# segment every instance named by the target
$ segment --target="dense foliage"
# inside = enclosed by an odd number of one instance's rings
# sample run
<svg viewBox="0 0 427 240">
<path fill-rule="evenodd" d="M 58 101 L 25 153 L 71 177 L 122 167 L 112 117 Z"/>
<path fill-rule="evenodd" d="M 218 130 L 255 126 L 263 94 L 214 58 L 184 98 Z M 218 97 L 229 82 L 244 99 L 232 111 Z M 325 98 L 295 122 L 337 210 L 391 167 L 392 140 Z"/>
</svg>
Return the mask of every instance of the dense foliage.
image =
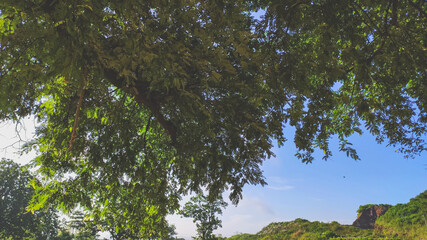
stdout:
<svg viewBox="0 0 427 240">
<path fill-rule="evenodd" d="M 358 155 L 346 138 L 352 134 L 361 132 L 362 125 L 381 142 L 385 141 L 410 156 L 425 151 L 424 137 L 427 129 L 426 34 L 426 6 L 423 1 L 405 0 L 372 1 L 368 0 L 275 1 L 213 0 L 204 1 L 160 0 L 137 1 L 97 0 L 1 0 L 0 8 L 0 120 L 18 120 L 34 114 L 40 122 L 34 141 L 27 145 L 39 151 L 39 155 L 33 162 L 42 180 L 35 185 L 37 194 L 30 209 L 37 210 L 50 205 L 55 205 L 66 211 L 78 206 L 84 209 L 96 223 L 114 226 L 117 232 L 127 228 L 133 234 L 149 237 L 167 233 L 165 215 L 177 210 L 180 196 L 205 188 L 214 198 L 229 188 L 234 204 L 239 201 L 244 184 L 265 184 L 260 167 L 264 159 L 272 155 L 273 139 L 281 146 L 286 140 L 283 133 L 287 124 L 296 128 L 294 143 L 298 149 L 297 155 L 303 162 L 312 162 L 314 149 L 322 150 L 326 159 L 332 154 L 327 141 L 334 135 L 340 139 L 339 150 L 358 160 Z M 261 20 L 254 19 L 250 12 L 264 9 Z"/>
<path fill-rule="evenodd" d="M 2 159 L 0 162 L 0 239 L 47 239 L 55 239 L 60 229 L 59 222 L 56 211 L 51 208 L 35 213 L 28 212 L 26 209 L 34 193 L 34 189 L 29 185 L 33 178 L 26 168 L 22 167 L 10 160 Z"/>
<path fill-rule="evenodd" d="M 11 160 L 3 159 L 0 162 L 0 239 L 12 240 L 16 239 L 37 240 L 41 239 L 56 240 L 100 239 L 96 236 L 101 231 L 88 221 L 83 219 L 84 217 L 82 213 L 77 212 L 71 215 L 71 219 L 67 222 L 62 222 L 59 220 L 58 213 L 54 208 L 49 208 L 45 210 L 32 213 L 27 208 L 34 194 L 34 189 L 30 184 L 36 181 L 26 167 L 21 166 Z"/>
<path fill-rule="evenodd" d="M 422 193 L 405 204 L 398 204 L 394 206 L 390 209 L 376 221 L 375 230 L 384 234 L 392 236 L 397 236 L 404 237 L 410 239 L 420 239 L 427 238 L 427 190 Z"/>
</svg>

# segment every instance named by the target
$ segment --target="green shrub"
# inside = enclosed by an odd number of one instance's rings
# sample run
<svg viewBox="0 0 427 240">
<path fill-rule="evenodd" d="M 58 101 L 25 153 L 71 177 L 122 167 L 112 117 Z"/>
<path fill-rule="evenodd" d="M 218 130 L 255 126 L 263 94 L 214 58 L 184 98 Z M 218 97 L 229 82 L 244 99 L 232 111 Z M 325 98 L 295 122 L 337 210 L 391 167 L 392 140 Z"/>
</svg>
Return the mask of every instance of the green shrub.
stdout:
<svg viewBox="0 0 427 240">
<path fill-rule="evenodd" d="M 388 237 L 400 237 L 410 239 L 427 239 L 427 190 L 420 194 L 416 197 L 412 199 L 406 204 L 398 204 L 390 209 L 382 216 L 377 219 L 376 224 L 376 232 L 383 234 Z"/>
</svg>

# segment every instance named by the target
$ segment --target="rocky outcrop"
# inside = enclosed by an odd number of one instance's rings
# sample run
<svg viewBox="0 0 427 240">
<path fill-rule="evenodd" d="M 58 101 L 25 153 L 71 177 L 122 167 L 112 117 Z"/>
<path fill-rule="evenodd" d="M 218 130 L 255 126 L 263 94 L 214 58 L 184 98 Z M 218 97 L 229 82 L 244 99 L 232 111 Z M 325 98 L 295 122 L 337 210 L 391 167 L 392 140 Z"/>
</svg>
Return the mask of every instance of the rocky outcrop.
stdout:
<svg viewBox="0 0 427 240">
<path fill-rule="evenodd" d="M 352 225 L 363 229 L 373 229 L 375 224 L 376 219 L 385 213 L 391 206 L 392 205 L 364 205 L 359 208 L 358 213 L 359 213 L 357 219 L 354 221 Z"/>
</svg>

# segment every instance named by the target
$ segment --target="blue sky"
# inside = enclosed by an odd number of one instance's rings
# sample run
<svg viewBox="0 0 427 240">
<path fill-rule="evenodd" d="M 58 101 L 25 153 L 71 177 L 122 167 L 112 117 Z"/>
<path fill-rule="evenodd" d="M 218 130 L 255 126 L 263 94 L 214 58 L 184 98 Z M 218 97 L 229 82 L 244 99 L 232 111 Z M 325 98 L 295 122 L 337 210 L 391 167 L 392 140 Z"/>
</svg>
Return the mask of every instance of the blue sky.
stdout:
<svg viewBox="0 0 427 240">
<path fill-rule="evenodd" d="M 361 136 L 353 136 L 351 139 L 362 160 L 357 162 L 349 158 L 343 153 L 338 152 L 338 145 L 335 139 L 330 142 L 334 154 L 328 162 L 321 159 L 322 155 L 317 155 L 316 159 L 310 164 L 301 163 L 294 155 L 296 151 L 292 141 L 292 129 L 287 127 L 289 141 L 282 148 L 275 148 L 276 157 L 266 160 L 262 167 L 269 186 L 245 186 L 243 194 L 243 198 L 237 207 L 230 204 L 221 217 L 224 226 L 215 233 L 229 236 L 239 233 L 255 233 L 271 222 L 290 221 L 296 218 L 301 218 L 326 222 L 335 221 L 344 224 L 350 224 L 356 219 L 356 211 L 360 205 L 385 203 L 390 204 L 405 203 L 420 193 L 427 189 L 427 152 L 413 159 L 406 159 L 392 147 L 377 144 L 374 138 L 367 133 Z M 18 140 L 15 134 L 15 125 L 8 123 L 0 123 L 0 157 L 12 158 L 22 163 L 28 161 L 34 154 L 21 157 L 13 153 L 19 148 L 19 144 L 3 149 L 7 146 Z M 182 218 L 178 216 L 170 216 L 168 220 L 177 227 L 178 235 L 188 239 L 195 234 L 195 226 L 191 219 Z M 30 139 L 34 131 L 32 120 L 27 120 L 23 126 L 17 126 L 21 129 L 21 138 Z M 185 197 L 183 202 L 189 199 Z"/>
<path fill-rule="evenodd" d="M 266 160 L 263 166 L 264 174 L 269 185 L 264 187 L 258 186 L 245 186 L 241 203 L 236 207 L 229 205 L 222 217 L 223 227 L 216 232 L 225 236 L 230 236 L 237 233 L 256 233 L 271 222 L 290 221 L 298 218 L 326 222 L 337 221 L 342 224 L 350 224 L 356 219 L 358 206 L 366 204 L 390 204 L 405 203 L 420 193 L 427 189 L 427 152 L 413 159 L 407 159 L 401 154 L 395 152 L 395 148 L 376 143 L 375 138 L 367 132 L 361 136 L 356 135 L 350 138 L 362 160 L 358 161 L 348 158 L 345 153 L 338 152 L 338 143 L 336 139 L 331 140 L 331 146 L 334 155 L 327 161 L 323 161 L 320 153 L 311 164 L 302 163 L 293 155 L 297 152 L 292 141 L 292 129 L 288 128 L 289 133 L 288 137 L 289 141 L 283 147 L 273 149 L 277 157 Z M 195 234 L 191 220 L 184 220 L 177 217 L 170 218 L 175 224 L 179 234 L 188 237 Z"/>
</svg>

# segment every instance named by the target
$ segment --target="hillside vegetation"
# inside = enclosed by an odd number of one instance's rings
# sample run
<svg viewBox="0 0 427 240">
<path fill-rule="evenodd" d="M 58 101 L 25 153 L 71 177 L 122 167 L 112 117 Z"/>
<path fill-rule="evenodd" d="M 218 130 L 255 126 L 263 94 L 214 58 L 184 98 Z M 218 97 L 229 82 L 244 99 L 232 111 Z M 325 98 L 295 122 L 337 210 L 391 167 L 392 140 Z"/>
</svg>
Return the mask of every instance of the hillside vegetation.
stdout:
<svg viewBox="0 0 427 240">
<path fill-rule="evenodd" d="M 315 240 L 347 238 L 364 237 L 367 239 L 373 235 L 372 230 L 362 229 L 352 226 L 346 225 L 342 225 L 337 222 L 326 223 L 315 221 L 314 223 L 304 219 L 298 219 L 288 222 L 272 223 L 265 227 L 258 233 L 253 235 L 247 234 L 236 235 L 229 238 L 226 240 L 266 240 L 299 239 L 311 239 Z"/>
<path fill-rule="evenodd" d="M 376 220 L 374 229 L 362 229 L 349 225 L 342 225 L 335 221 L 328 223 L 319 222 L 317 221 L 313 222 L 303 219 L 295 219 L 294 221 L 286 222 L 271 223 L 256 234 L 239 234 L 226 239 L 229 240 L 294 240 L 306 239 L 315 240 L 338 239 L 346 240 L 347 239 L 357 240 L 380 239 L 395 239 L 399 240 L 410 239 L 416 239 L 427 240 L 427 190 L 422 193 L 405 204 L 397 204 L 396 206 L 382 205 L 383 206 L 389 208 L 387 212 Z M 370 208 L 372 205 L 362 205 L 357 212 L 359 213 L 365 209 Z"/>
<path fill-rule="evenodd" d="M 387 211 L 384 215 L 377 219 L 375 228 L 375 232 L 379 232 L 388 236 L 397 236 L 410 239 L 427 239 L 427 190 L 420 194 L 416 197 L 412 199 L 406 204 L 398 204 Z"/>
</svg>

